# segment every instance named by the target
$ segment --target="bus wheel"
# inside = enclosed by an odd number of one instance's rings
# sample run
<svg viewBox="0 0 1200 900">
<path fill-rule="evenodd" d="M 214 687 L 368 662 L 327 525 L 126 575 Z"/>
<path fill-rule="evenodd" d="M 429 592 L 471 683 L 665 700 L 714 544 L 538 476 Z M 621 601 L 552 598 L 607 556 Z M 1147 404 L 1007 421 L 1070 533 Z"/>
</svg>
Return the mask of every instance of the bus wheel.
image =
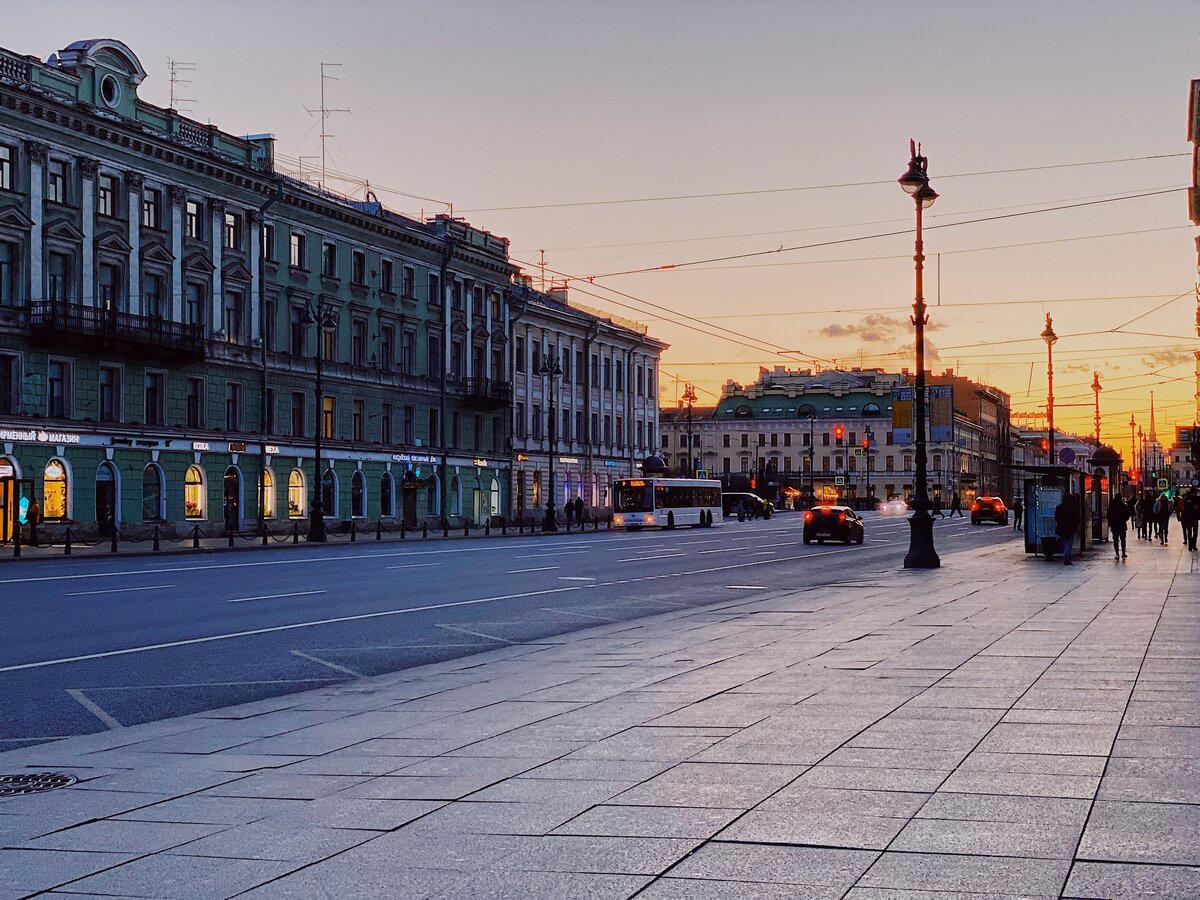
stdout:
<svg viewBox="0 0 1200 900">
<path fill-rule="evenodd" d="M 669 511 L 667 519 L 667 529 L 675 529 L 675 520 L 674 516 L 673 511 Z"/>
</svg>

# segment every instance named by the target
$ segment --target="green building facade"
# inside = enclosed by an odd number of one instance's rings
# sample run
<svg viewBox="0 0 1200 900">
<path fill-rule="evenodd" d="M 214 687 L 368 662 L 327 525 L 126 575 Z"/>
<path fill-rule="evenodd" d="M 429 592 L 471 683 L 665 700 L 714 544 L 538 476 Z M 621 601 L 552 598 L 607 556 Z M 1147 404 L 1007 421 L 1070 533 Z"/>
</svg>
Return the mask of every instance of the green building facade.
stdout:
<svg viewBox="0 0 1200 900">
<path fill-rule="evenodd" d="M 141 101 L 136 92 L 146 73 L 130 49 L 115 39 L 74 43 L 44 62 L 0 49 L 0 504 L 0 539 L 7 539 L 21 495 L 38 500 L 48 531 L 73 525 L 81 534 L 118 528 L 128 535 L 156 524 L 170 531 L 254 529 L 261 515 L 276 534 L 308 519 L 314 499 L 316 435 L 322 434 L 322 505 L 331 527 L 482 521 L 509 514 L 511 415 L 509 308 L 513 273 L 506 240 L 445 216 L 422 222 L 299 181 L 275 170 L 271 135 L 237 137 Z"/>
</svg>

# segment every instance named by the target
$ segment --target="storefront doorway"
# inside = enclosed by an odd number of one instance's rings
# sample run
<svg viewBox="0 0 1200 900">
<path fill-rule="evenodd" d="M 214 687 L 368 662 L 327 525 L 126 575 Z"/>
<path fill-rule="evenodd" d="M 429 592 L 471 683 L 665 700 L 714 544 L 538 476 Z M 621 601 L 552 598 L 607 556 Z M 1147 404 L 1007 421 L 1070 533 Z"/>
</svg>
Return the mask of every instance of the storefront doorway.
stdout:
<svg viewBox="0 0 1200 900">
<path fill-rule="evenodd" d="M 99 535 L 103 537 L 111 536 L 113 530 L 117 525 L 118 518 L 117 501 L 117 475 L 112 463 L 106 461 L 99 466 L 96 473 L 95 498 L 95 515 Z"/>
<path fill-rule="evenodd" d="M 224 526 L 227 532 L 238 531 L 241 527 L 241 474 L 237 467 L 232 466 L 226 469 L 223 481 L 223 500 Z"/>
</svg>

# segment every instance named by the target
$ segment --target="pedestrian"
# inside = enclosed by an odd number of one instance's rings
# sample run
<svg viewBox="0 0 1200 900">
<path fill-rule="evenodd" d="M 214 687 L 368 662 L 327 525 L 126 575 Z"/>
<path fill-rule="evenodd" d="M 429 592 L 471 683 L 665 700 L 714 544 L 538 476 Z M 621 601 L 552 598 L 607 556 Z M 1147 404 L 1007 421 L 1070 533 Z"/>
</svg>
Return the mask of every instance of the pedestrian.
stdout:
<svg viewBox="0 0 1200 900">
<path fill-rule="evenodd" d="M 1013 531 L 1021 530 L 1024 508 L 1023 500 L 1018 496 L 1014 500 L 1011 507 L 1014 517 Z"/>
<path fill-rule="evenodd" d="M 26 519 L 28 524 L 29 544 L 32 547 L 38 547 L 39 543 L 38 531 L 38 527 L 42 520 L 42 510 L 38 501 L 35 496 L 31 500 L 26 513 Z"/>
<path fill-rule="evenodd" d="M 945 514 L 942 507 L 940 495 L 935 495 L 932 501 L 932 514 L 937 516 L 939 518 L 945 518 Z"/>
<path fill-rule="evenodd" d="M 1073 565 L 1071 560 L 1074 538 L 1080 522 L 1080 516 L 1078 507 L 1073 494 L 1065 494 L 1055 510 L 1056 533 L 1062 539 L 1063 563 L 1067 566 Z"/>
<path fill-rule="evenodd" d="M 1126 504 L 1121 496 L 1117 494 L 1109 505 L 1106 515 L 1112 537 L 1115 559 L 1127 558 L 1127 527 L 1131 512 L 1130 506 Z"/>
<path fill-rule="evenodd" d="M 1196 552 L 1198 532 L 1200 528 L 1200 491 L 1193 487 L 1183 499 L 1179 515 L 1180 520 L 1183 530 L 1185 546 L 1189 551 Z"/>
<path fill-rule="evenodd" d="M 1155 533 L 1161 545 L 1166 545 L 1168 541 L 1168 532 L 1172 509 L 1172 505 L 1168 496 L 1165 492 L 1156 499 L 1153 508 L 1153 512 L 1155 524 Z"/>
<path fill-rule="evenodd" d="M 569 500 L 564 503 L 564 512 L 566 520 L 566 527 L 569 532 L 571 529 L 574 517 L 574 502 Z"/>
<path fill-rule="evenodd" d="M 950 508 L 950 516 L 951 518 L 957 513 L 958 517 L 963 517 L 960 495 L 956 491 L 952 496 Z"/>
<path fill-rule="evenodd" d="M 585 522 L 584 507 L 584 502 L 581 495 L 577 495 L 575 502 L 575 512 L 577 522 L 581 528 Z"/>
<path fill-rule="evenodd" d="M 1151 532 L 1151 523 L 1153 519 L 1153 511 L 1154 499 L 1148 491 L 1144 491 L 1137 505 L 1138 509 L 1139 538 L 1145 540 L 1149 540 Z"/>
</svg>

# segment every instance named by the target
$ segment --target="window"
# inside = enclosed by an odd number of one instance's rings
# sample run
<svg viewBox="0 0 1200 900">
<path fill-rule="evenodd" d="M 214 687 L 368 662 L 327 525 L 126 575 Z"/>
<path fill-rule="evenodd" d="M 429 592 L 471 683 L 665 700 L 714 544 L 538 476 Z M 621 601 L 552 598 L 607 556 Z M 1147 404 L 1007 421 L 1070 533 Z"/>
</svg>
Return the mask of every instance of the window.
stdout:
<svg viewBox="0 0 1200 900">
<path fill-rule="evenodd" d="M 774 447 L 778 446 L 778 434 L 773 432 L 770 436 L 770 445 Z"/>
<path fill-rule="evenodd" d="M 590 422 L 589 443 L 594 444 L 598 442 L 600 436 L 599 421 L 599 413 L 592 413 Z"/>
<path fill-rule="evenodd" d="M 102 216 L 113 217 L 117 215 L 116 197 L 117 193 L 117 182 L 114 176 L 106 174 L 99 174 L 97 184 L 97 213 Z"/>
<path fill-rule="evenodd" d="M 204 381 L 200 378 L 188 378 L 187 382 L 186 405 L 186 425 L 190 428 L 205 428 L 207 423 L 204 408 Z"/>
<path fill-rule="evenodd" d="M 741 447 L 746 448 L 749 446 L 748 442 L 749 434 L 741 434 Z"/>
<path fill-rule="evenodd" d="M 474 416 L 473 428 L 474 426 L 474 436 L 473 449 L 478 450 L 483 450 L 483 417 L 478 414 Z"/>
<path fill-rule="evenodd" d="M 454 448 L 460 447 L 461 421 L 461 415 L 458 411 L 452 412 L 451 427 L 448 446 L 453 449 Z"/>
<path fill-rule="evenodd" d="M 905 471 L 913 471 L 913 456 L 910 454 L 904 454 L 904 467 Z"/>
<path fill-rule="evenodd" d="M 124 305 L 122 269 L 117 265 L 111 264 L 101 264 L 99 268 L 99 295 L 101 308 L 110 311 L 123 310 Z"/>
<path fill-rule="evenodd" d="M 464 310 L 464 284 L 460 279 L 455 279 L 452 286 L 452 298 L 453 310 Z"/>
<path fill-rule="evenodd" d="M 294 437 L 305 437 L 306 406 L 306 396 L 304 392 L 300 391 L 293 391 L 291 395 L 291 435 Z"/>
<path fill-rule="evenodd" d="M 226 411 L 225 418 L 225 431 L 241 431 L 242 399 L 242 385 L 235 382 L 227 383 L 225 406 Z"/>
<path fill-rule="evenodd" d="M 441 377 L 443 366 L 440 338 L 436 335 L 429 335 L 427 342 L 427 368 L 429 376 L 435 378 Z"/>
<path fill-rule="evenodd" d="M 13 166 L 15 155 L 15 151 L 13 147 L 6 145 L 0 145 L 0 189 L 13 191 Z"/>
<path fill-rule="evenodd" d="M 527 435 L 526 428 L 525 405 L 522 401 L 515 402 L 515 421 L 514 428 L 516 437 L 523 439 Z"/>
<path fill-rule="evenodd" d="M 305 353 L 305 343 L 306 328 L 305 321 L 305 310 L 298 306 L 292 306 L 289 311 L 289 354 L 294 357 L 302 357 Z"/>
<path fill-rule="evenodd" d="M 523 337 L 518 336 L 515 340 L 514 359 L 516 371 L 522 373 L 526 372 L 526 360 L 525 341 Z"/>
<path fill-rule="evenodd" d="M 143 275 L 142 284 L 142 297 L 143 311 L 146 316 L 157 319 L 165 318 L 166 306 L 163 287 L 164 279 L 162 275 L 152 272 L 148 272 Z"/>
<path fill-rule="evenodd" d="M 571 371 L 571 349 L 564 345 L 561 349 L 562 362 L 561 363 L 562 372 L 561 381 L 565 384 L 569 384 L 572 382 Z"/>
<path fill-rule="evenodd" d="M 612 425 L 611 416 L 606 414 L 604 417 L 604 423 L 603 442 L 611 446 L 612 442 Z"/>
<path fill-rule="evenodd" d="M 575 442 L 583 442 L 586 440 L 585 427 L 585 416 L 583 411 L 577 411 L 575 417 Z"/>
<path fill-rule="evenodd" d="M 233 250 L 240 250 L 242 247 L 243 225 L 243 220 L 241 216 L 236 213 L 226 212 L 224 219 L 224 244 L 225 248 Z"/>
<path fill-rule="evenodd" d="M 307 494 L 304 474 L 300 469 L 295 469 L 289 474 L 287 501 L 289 518 L 302 518 L 306 516 L 306 500 Z"/>
<path fill-rule="evenodd" d="M 321 351 L 323 360 L 337 361 L 337 331 L 335 326 L 330 328 L 321 329 Z"/>
<path fill-rule="evenodd" d="M 47 299 L 61 301 L 68 301 L 73 299 L 72 259 L 68 254 L 56 252 L 50 252 L 48 256 L 47 288 L 48 294 Z"/>
<path fill-rule="evenodd" d="M 380 517 L 395 517 L 394 491 L 394 481 L 390 472 L 385 472 L 380 479 Z"/>
<path fill-rule="evenodd" d="M 595 387 L 599 387 L 599 362 L 596 354 L 592 354 L 591 361 L 590 386 Z"/>
<path fill-rule="evenodd" d="M 262 244 L 261 251 L 265 260 L 273 262 L 276 261 L 276 231 L 274 223 L 264 223 L 262 230 Z"/>
<path fill-rule="evenodd" d="M 147 228 L 162 229 L 162 192 L 153 188 L 145 188 L 143 192 L 142 215 L 142 226 Z"/>
<path fill-rule="evenodd" d="M 894 472 L 894 463 L 895 461 L 893 457 L 889 455 L 890 456 L 885 457 L 885 470 L 888 472 Z"/>
<path fill-rule="evenodd" d="M 483 317 L 485 314 L 485 292 L 483 286 L 474 286 L 472 293 L 472 314 L 476 317 Z"/>
<path fill-rule="evenodd" d="M 493 320 L 500 321 L 502 317 L 502 305 L 501 294 L 497 291 L 492 292 L 491 307 L 491 315 Z M 582 374 L 582 365 L 579 370 Z"/>
<path fill-rule="evenodd" d="M 380 357 L 379 361 L 381 369 L 386 372 L 391 370 L 395 357 L 395 330 L 393 325 L 383 325 L 380 329 Z"/>
<path fill-rule="evenodd" d="M 543 423 L 540 405 L 535 403 L 531 407 L 531 435 L 533 439 L 540 440 L 543 435 Z"/>
<path fill-rule="evenodd" d="M 405 445 L 412 446 L 415 442 L 415 407 L 411 405 L 405 405 L 403 412 L 403 431 L 402 440 Z"/>
<path fill-rule="evenodd" d="M 0 355 L 0 413 L 7 414 L 14 413 L 16 405 L 15 389 L 18 383 L 17 372 L 17 358 L 9 355 Z"/>
<path fill-rule="evenodd" d="M 361 442 L 365 441 L 365 401 L 358 399 L 352 400 L 352 439 L 357 442 Z"/>
<path fill-rule="evenodd" d="M 351 280 L 354 285 L 364 286 L 366 282 L 366 256 L 364 252 L 359 250 L 354 250 L 352 253 L 352 261 Z"/>
<path fill-rule="evenodd" d="M 203 221 L 202 208 L 199 202 L 190 200 L 185 203 L 184 214 L 184 228 L 186 237 L 192 239 L 203 240 Z"/>
<path fill-rule="evenodd" d="M 333 278 L 337 278 L 338 274 L 337 253 L 337 247 L 336 243 L 330 242 L 324 242 L 322 246 L 322 263 L 321 274 L 326 277 Z"/>
<path fill-rule="evenodd" d="M 351 516 L 355 518 L 366 518 L 366 490 L 365 477 L 360 469 L 353 473 L 351 485 Z"/>
<path fill-rule="evenodd" d="M 47 416 L 54 418 L 64 418 L 68 416 L 70 408 L 71 376 L 71 364 L 65 361 L 55 360 L 49 360 L 47 374 Z"/>
<path fill-rule="evenodd" d="M 402 266 L 402 272 L 401 293 L 404 298 L 412 299 L 415 295 L 415 269 L 410 266 Z"/>
<path fill-rule="evenodd" d="M 492 451 L 499 451 L 502 446 L 502 419 L 498 416 L 493 416 L 491 420 L 491 440 L 488 449 Z"/>
<path fill-rule="evenodd" d="M 51 520 L 61 520 L 68 518 L 68 508 L 69 486 L 66 466 L 64 462 L 58 459 L 51 459 L 45 467 L 43 474 L 43 495 L 42 514 L 44 519 Z"/>
<path fill-rule="evenodd" d="M 462 486 L 460 476 L 454 475 L 451 480 L 450 487 L 450 513 L 453 517 L 462 515 Z"/>
<path fill-rule="evenodd" d="M 605 389 L 611 389 L 613 385 L 613 364 L 615 360 L 605 356 L 603 360 L 604 384 L 603 385 Z"/>
<path fill-rule="evenodd" d="M 729 448 L 731 444 L 731 436 L 728 434 L 723 434 L 722 437 L 722 446 L 725 448 Z"/>
<path fill-rule="evenodd" d="M 306 236 L 302 233 L 294 231 L 290 233 L 289 252 L 289 265 L 294 268 L 301 269 L 306 269 Z"/>
<path fill-rule="evenodd" d="M 147 522 L 158 521 L 164 518 L 163 501 L 163 472 L 157 464 L 151 463 L 143 470 L 142 487 L 142 520 Z"/>
<path fill-rule="evenodd" d="M 623 449 L 625 442 L 625 438 L 624 421 L 622 416 L 616 416 L 616 446 Z"/>
<path fill-rule="evenodd" d="M 18 245 L 12 243 L 0 241 L 0 305 L 7 306 L 16 305 L 19 262 L 20 258 Z"/>
<path fill-rule="evenodd" d="M 144 422 L 148 425 L 163 425 L 164 421 L 165 375 L 157 372 L 146 372 L 144 378 Z"/>
<path fill-rule="evenodd" d="M 388 259 L 382 259 L 380 263 L 380 291 L 387 293 L 394 293 L 394 264 L 392 260 Z"/>
<path fill-rule="evenodd" d="M 226 343 L 237 344 L 243 343 L 245 336 L 244 332 L 245 312 L 244 294 L 239 291 L 228 291 L 225 295 L 222 317 Z"/>
<path fill-rule="evenodd" d="M 792 433 L 784 433 L 784 446 L 789 448 L 792 444 Z"/>
<path fill-rule="evenodd" d="M 401 372 L 408 375 L 415 374 L 416 345 L 417 335 L 415 330 L 406 329 L 402 333 L 401 339 L 400 366 Z"/>
<path fill-rule="evenodd" d="M 429 411 L 428 428 L 428 444 L 431 446 L 440 446 L 439 414 L 439 410 L 431 408 Z"/>
<path fill-rule="evenodd" d="M 826 447 L 830 446 L 830 434 L 827 432 L 822 434 L 822 446 Z"/>
<path fill-rule="evenodd" d="M 443 299 L 440 288 L 440 277 L 438 273 L 431 272 L 428 276 L 427 283 L 427 287 L 428 293 L 427 302 L 439 306 L 443 305 Z"/>
<path fill-rule="evenodd" d="M 104 422 L 113 422 L 120 421 L 120 395 L 121 391 L 120 380 L 120 369 L 110 366 L 100 366 L 99 371 L 99 397 L 98 420 Z"/>
<path fill-rule="evenodd" d="M 334 433 L 336 418 L 336 405 L 335 398 L 331 396 L 324 396 L 322 399 L 322 436 L 330 439 L 334 437 Z"/>
<path fill-rule="evenodd" d="M 67 162 L 60 160 L 52 159 L 48 161 L 47 178 L 47 200 L 62 204 L 67 202 Z"/>
<path fill-rule="evenodd" d="M 262 495 L 263 517 L 269 519 L 274 519 L 276 515 L 276 490 L 274 474 L 271 469 L 268 468 L 263 470 L 263 490 Z"/>
<path fill-rule="evenodd" d="M 465 362 L 464 358 L 465 354 L 465 350 L 464 343 L 459 340 L 452 340 L 451 345 L 450 365 L 449 374 L 452 379 L 461 380 L 463 377 Z"/>
<path fill-rule="evenodd" d="M 619 391 L 624 391 L 624 367 L 618 364 L 615 369 L 615 389 Z"/>
<path fill-rule="evenodd" d="M 278 316 L 278 305 L 276 299 L 267 299 L 265 305 L 265 331 L 263 337 L 266 347 L 269 352 L 275 352 L 278 348 L 277 334 Z"/>
<path fill-rule="evenodd" d="M 185 519 L 205 519 L 205 491 L 203 470 L 198 465 L 191 465 L 186 472 L 184 488 Z"/>
<path fill-rule="evenodd" d="M 558 440 L 568 443 L 571 441 L 571 431 L 570 433 L 571 419 L 570 410 L 564 409 L 561 412 L 561 433 L 557 436 Z"/>
<path fill-rule="evenodd" d="M 188 282 L 186 292 L 186 309 L 185 313 L 188 324 L 202 326 L 206 323 L 206 304 L 205 299 L 207 292 L 207 286 L 200 283 Z"/>
<path fill-rule="evenodd" d="M 393 443 L 393 406 L 389 403 L 383 403 L 382 407 L 380 420 L 381 424 L 380 431 L 380 438 L 382 443 L 389 444 Z"/>
<path fill-rule="evenodd" d="M 367 330 L 366 320 L 362 319 L 353 319 L 351 327 L 351 361 L 353 365 L 362 366 L 366 364 Z"/>
</svg>

